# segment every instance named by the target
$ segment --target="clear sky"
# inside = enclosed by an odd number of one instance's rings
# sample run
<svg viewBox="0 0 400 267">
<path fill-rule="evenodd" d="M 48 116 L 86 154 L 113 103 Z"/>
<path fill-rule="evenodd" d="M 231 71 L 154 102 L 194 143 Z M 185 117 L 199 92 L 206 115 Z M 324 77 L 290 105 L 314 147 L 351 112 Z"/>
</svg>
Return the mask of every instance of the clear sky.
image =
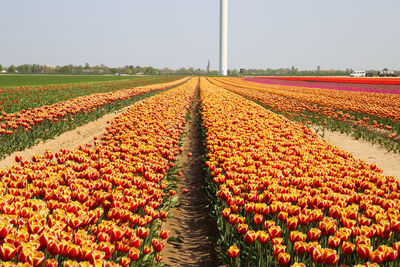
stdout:
<svg viewBox="0 0 400 267">
<path fill-rule="evenodd" d="M 209 58 L 212 69 L 218 69 L 219 49 L 219 0 L 38 0 L 0 0 L 0 62 L 3 66 L 24 64 L 77 65 L 87 62 L 91 65 L 103 63 L 109 66 L 132 65 L 177 68 L 183 67 L 206 68 Z M 400 0 L 229 0 L 229 29 L 228 62 L 229 68 L 276 68 L 293 66 L 302 69 L 314 69 L 319 65 L 324 69 L 381 69 L 385 67 L 400 70 Z"/>
</svg>

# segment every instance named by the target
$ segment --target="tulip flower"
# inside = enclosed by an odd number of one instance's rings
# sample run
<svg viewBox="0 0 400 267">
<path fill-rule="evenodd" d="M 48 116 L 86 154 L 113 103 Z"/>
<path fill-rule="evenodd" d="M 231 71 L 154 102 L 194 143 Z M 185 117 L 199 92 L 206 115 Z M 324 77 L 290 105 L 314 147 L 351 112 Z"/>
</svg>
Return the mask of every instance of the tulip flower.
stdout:
<svg viewBox="0 0 400 267">
<path fill-rule="evenodd" d="M 156 238 L 155 237 L 152 241 L 152 246 L 154 251 L 159 252 L 164 248 L 165 244 L 160 240 Z"/>
<path fill-rule="evenodd" d="M 254 243 L 257 239 L 257 233 L 254 231 L 250 230 L 245 234 L 244 238 L 247 243 L 250 244 Z"/>
<path fill-rule="evenodd" d="M 125 267 L 129 266 L 130 262 L 131 262 L 130 258 L 126 257 L 121 257 L 119 263 L 121 266 Z"/>
<path fill-rule="evenodd" d="M 139 257 L 140 251 L 136 248 L 131 248 L 128 253 L 128 257 L 132 262 L 136 261 Z"/>
<path fill-rule="evenodd" d="M 284 266 L 288 264 L 290 260 L 290 255 L 284 252 L 283 252 L 279 254 L 277 258 L 278 262 L 281 266 Z"/>
<path fill-rule="evenodd" d="M 159 237 L 162 239 L 167 239 L 169 235 L 169 231 L 163 230 L 161 230 L 159 234 Z"/>
<path fill-rule="evenodd" d="M 239 254 L 240 250 L 237 246 L 233 245 L 232 246 L 231 245 L 227 251 L 228 254 L 230 258 L 236 258 Z"/>
<path fill-rule="evenodd" d="M 348 241 L 344 242 L 342 246 L 342 250 L 343 254 L 347 254 L 345 255 L 352 254 L 355 250 L 355 245 L 350 242 L 346 242 Z"/>
<path fill-rule="evenodd" d="M 302 241 L 297 241 L 299 242 L 294 243 L 294 249 L 296 253 L 301 255 L 305 253 L 306 251 L 307 253 L 307 243 L 306 243 Z"/>
<path fill-rule="evenodd" d="M 57 261 L 54 259 L 47 259 L 44 266 L 47 267 L 57 267 L 58 265 L 58 261 Z"/>
<path fill-rule="evenodd" d="M 13 244 L 5 243 L 0 247 L 0 256 L 1 260 L 6 261 L 11 261 L 14 257 L 17 251 L 17 250 Z"/>
</svg>

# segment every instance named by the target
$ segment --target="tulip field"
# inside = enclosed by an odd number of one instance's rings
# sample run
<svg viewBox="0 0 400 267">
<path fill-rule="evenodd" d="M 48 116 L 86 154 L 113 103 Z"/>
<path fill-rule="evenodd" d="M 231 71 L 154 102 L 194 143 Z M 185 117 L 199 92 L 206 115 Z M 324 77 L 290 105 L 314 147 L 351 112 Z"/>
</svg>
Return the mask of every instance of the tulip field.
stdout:
<svg viewBox="0 0 400 267">
<path fill-rule="evenodd" d="M 186 79 L 167 79 L 156 79 L 151 82 L 164 82 L 164 83 L 153 85 L 147 85 L 138 87 L 136 85 L 149 84 L 148 80 L 97 83 L 86 85 L 76 84 L 56 86 L 35 87 L 13 88 L 3 89 L 0 93 L 0 102 L 4 107 L 0 122 L 0 158 L 17 150 L 21 150 L 34 144 L 41 140 L 52 138 L 66 131 L 86 123 L 114 110 L 117 110 L 136 101 L 154 92 L 182 83 Z"/>
<path fill-rule="evenodd" d="M 159 253 L 165 244 L 162 240 L 168 236 L 167 232 L 159 231 L 160 221 L 167 218 L 168 214 L 165 209 L 174 202 L 174 192 L 168 182 L 167 176 L 172 173 L 174 160 L 178 152 L 178 143 L 185 123 L 186 115 L 198 81 L 194 79 L 189 82 L 145 100 L 130 108 L 112 122 L 100 141 L 81 146 L 71 151 L 62 150 L 54 154 L 46 152 L 29 160 L 16 157 L 16 161 L 20 163 L 8 170 L 0 170 L 2 194 L 1 199 L 0 258 L 10 265 L 24 263 L 34 266 L 56 266 L 61 263 L 65 266 L 114 266 L 118 263 L 122 266 L 129 266 L 131 262 L 141 266 L 162 260 Z"/>
<path fill-rule="evenodd" d="M 354 158 L 348 153 L 328 144 L 304 125 L 290 121 L 232 92 L 243 94 L 246 88 L 251 93 L 257 90 L 244 87 L 244 84 L 228 78 L 220 79 L 201 80 L 202 117 L 207 149 L 207 165 L 210 173 L 208 190 L 210 195 L 215 196 L 213 202 L 220 232 L 219 243 L 225 262 L 233 266 L 274 266 L 278 265 L 307 266 L 342 265 L 351 266 L 372 264 L 390 266 L 398 266 L 400 213 L 398 207 L 400 203 L 399 194 L 400 182 L 399 178 L 383 176 L 377 166 L 367 164 Z M 220 83 L 229 90 L 214 85 Z"/>
<path fill-rule="evenodd" d="M 253 79 L 213 77 L 170 78 L 162 77 L 151 81 L 144 79 L 136 84 L 131 81 L 124 81 L 1 89 L 0 99 L 3 112 L 0 122 L 0 157 L 35 144 L 37 140 L 52 138 L 79 125 L 84 125 L 106 113 L 126 107 L 122 113 L 109 121 L 104 135 L 73 149 L 62 149 L 55 153 L 48 151 L 30 158 L 15 156 L 15 165 L 8 169 L 0 168 L 0 266 L 164 266 L 163 248 L 180 239 L 166 228 L 165 223 L 172 215 L 169 210 L 179 206 L 177 177 L 182 175 L 177 161 L 188 124 L 192 122 L 189 113 L 198 115 L 203 167 L 207 174 L 203 179 L 208 198 L 210 215 L 215 219 L 218 235 L 211 238 L 224 266 L 400 266 L 400 177 L 384 176 L 379 166 L 361 161 L 347 152 L 327 143 L 313 127 L 327 128 L 345 132 L 385 146 L 389 150 L 400 151 L 400 94 L 265 83 L 261 78 Z"/>
<path fill-rule="evenodd" d="M 247 81 L 239 78 L 222 79 L 218 78 L 214 78 L 209 80 L 216 85 L 227 89 L 259 103 L 272 111 L 285 115 L 289 119 L 302 122 L 306 125 L 313 126 L 318 126 L 317 131 L 323 134 L 324 129 L 327 129 L 353 135 L 356 139 L 360 138 L 374 143 L 378 143 L 389 151 L 400 152 L 400 90 L 399 84 L 397 90 L 383 90 L 376 92 L 367 92 L 358 90 L 354 88 L 344 88 L 339 89 L 297 86 L 293 84 L 289 86 L 279 84 L 263 83 L 261 79 L 247 79 L 251 81 Z"/>
</svg>

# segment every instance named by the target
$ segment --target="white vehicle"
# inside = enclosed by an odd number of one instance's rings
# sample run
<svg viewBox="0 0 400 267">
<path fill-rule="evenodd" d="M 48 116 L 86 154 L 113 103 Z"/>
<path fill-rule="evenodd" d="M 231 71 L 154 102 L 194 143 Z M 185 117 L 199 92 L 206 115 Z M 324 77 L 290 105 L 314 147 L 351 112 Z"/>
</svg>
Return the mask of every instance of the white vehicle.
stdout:
<svg viewBox="0 0 400 267">
<path fill-rule="evenodd" d="M 366 71 L 355 71 L 349 75 L 352 77 L 366 77 Z"/>
</svg>

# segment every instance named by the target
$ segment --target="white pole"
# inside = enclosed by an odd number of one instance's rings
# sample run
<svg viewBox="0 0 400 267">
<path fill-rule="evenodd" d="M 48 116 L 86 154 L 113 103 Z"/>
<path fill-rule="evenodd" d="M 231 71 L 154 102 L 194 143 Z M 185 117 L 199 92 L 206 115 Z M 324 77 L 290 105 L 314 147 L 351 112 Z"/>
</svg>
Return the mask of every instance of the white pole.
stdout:
<svg viewBox="0 0 400 267">
<path fill-rule="evenodd" d="M 227 75 L 227 55 L 228 33 L 228 0 L 221 0 L 220 3 L 220 71 L 220 75 L 225 76 Z"/>
</svg>

